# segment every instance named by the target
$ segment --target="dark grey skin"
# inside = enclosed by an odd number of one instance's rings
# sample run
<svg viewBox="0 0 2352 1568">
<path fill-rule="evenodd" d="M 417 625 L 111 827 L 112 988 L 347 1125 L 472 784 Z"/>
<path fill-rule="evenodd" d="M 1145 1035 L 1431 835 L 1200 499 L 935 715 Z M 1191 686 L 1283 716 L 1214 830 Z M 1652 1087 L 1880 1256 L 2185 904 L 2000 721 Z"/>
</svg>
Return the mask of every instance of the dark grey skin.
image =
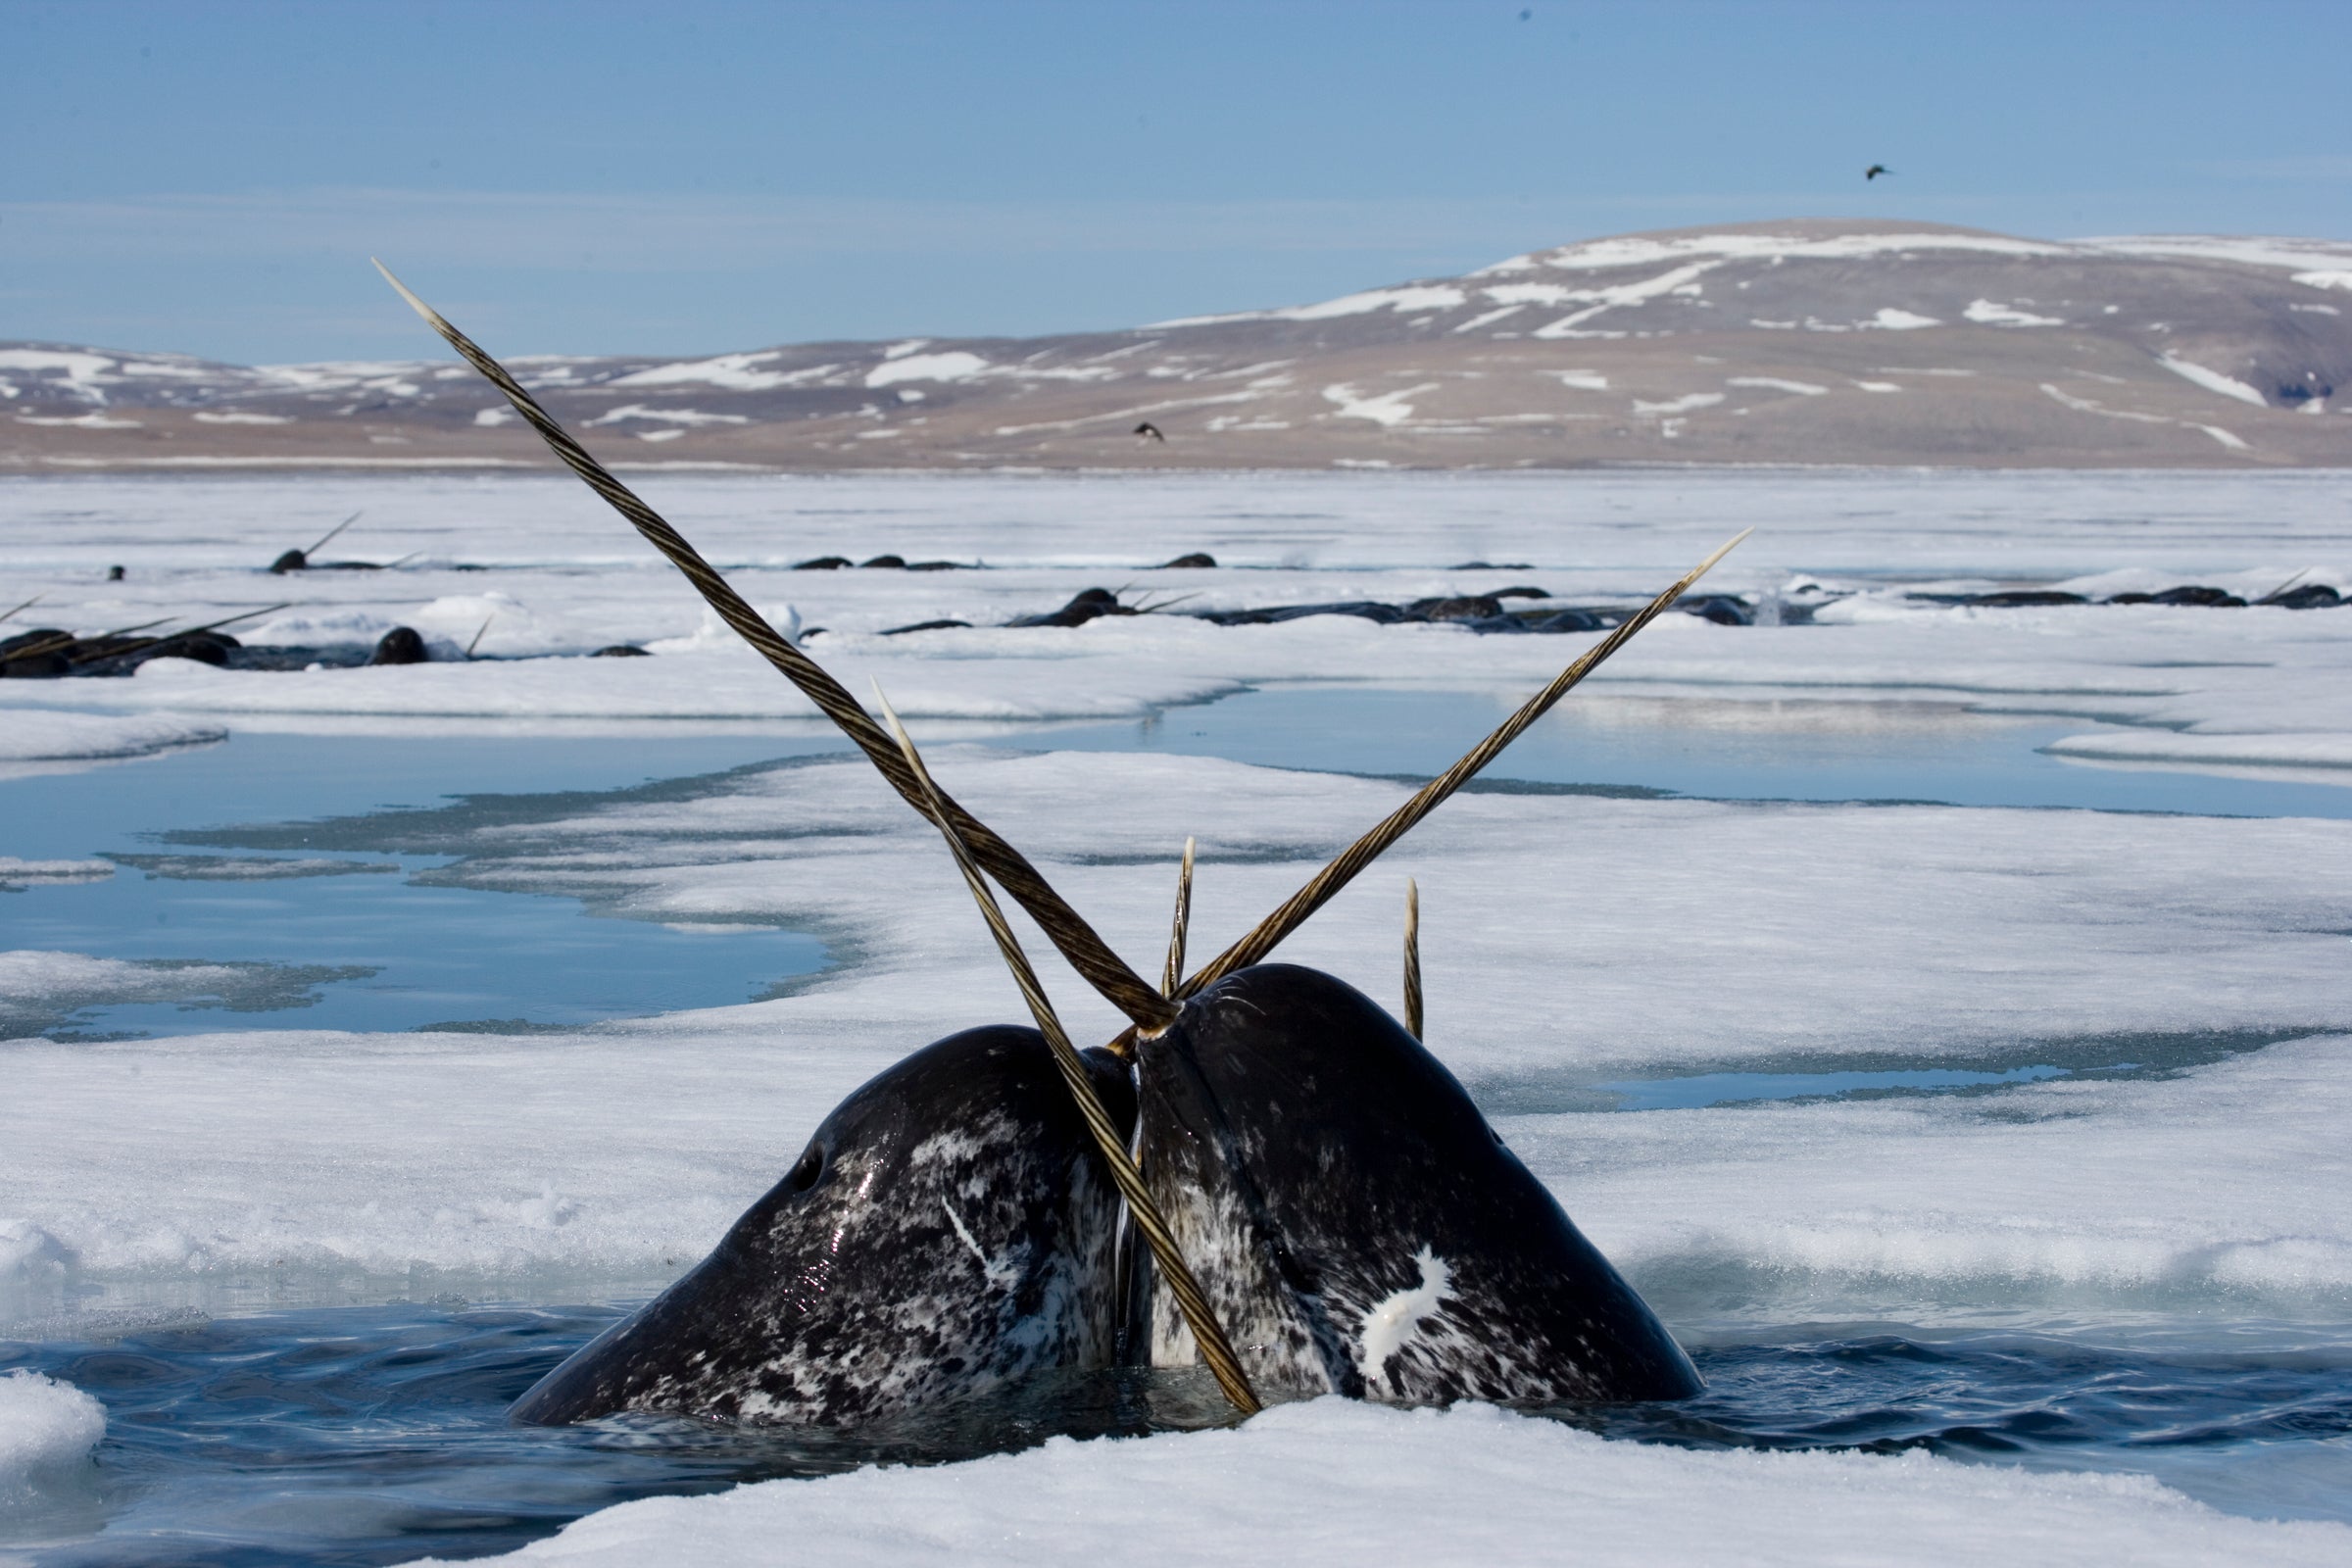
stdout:
<svg viewBox="0 0 2352 1568">
<path fill-rule="evenodd" d="M 1035 1371 L 1112 1366 L 1119 1347 L 1114 1264 L 1120 1200 L 1040 1034 L 1030 1028 L 993 1027 L 961 1032 L 923 1049 L 857 1090 L 823 1122 L 794 1169 L 736 1223 L 709 1257 L 634 1316 L 596 1339 L 528 1390 L 509 1412 L 519 1422 L 562 1425 L 632 1410 L 750 1424 L 857 1425 L 981 1394 Z M 1131 1128 L 1135 1102 L 1127 1071 L 1104 1052 L 1086 1052 L 1091 1076 L 1113 1120 Z"/>
<path fill-rule="evenodd" d="M 1271 963 L 1241 970 L 1197 995 L 1165 1035 L 1138 1043 L 1142 1160 L 1149 1185 L 1262 1397 L 1329 1394 L 1415 1405 L 1468 1399 L 1541 1405 L 1685 1398 L 1703 1386 L 1693 1366 L 1646 1304 L 1581 1234 L 1549 1193 L 1503 1145 L 1451 1074 L 1387 1011 L 1341 981 L 1312 969 Z M 1149 1359 L 1155 1365 L 1193 1365 L 1197 1349 L 1163 1291 L 1150 1305 Z"/>
</svg>

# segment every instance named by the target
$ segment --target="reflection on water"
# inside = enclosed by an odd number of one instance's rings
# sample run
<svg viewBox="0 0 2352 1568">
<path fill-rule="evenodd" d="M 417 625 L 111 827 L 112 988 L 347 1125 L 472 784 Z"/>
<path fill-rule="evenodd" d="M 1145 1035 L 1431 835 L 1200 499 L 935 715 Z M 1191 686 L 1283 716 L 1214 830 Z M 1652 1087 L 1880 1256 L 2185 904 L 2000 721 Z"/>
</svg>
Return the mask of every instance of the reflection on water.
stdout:
<svg viewBox="0 0 2352 1568">
<path fill-rule="evenodd" d="M 2066 1069 L 2051 1064 L 2036 1064 L 2004 1070 L 1930 1069 L 1769 1073 L 1749 1072 L 1711 1073 L 1655 1079 L 1608 1081 L 1595 1084 L 1594 1089 L 1617 1097 L 1617 1109 L 1630 1110 L 1695 1108 L 1769 1101 L 1813 1098 L 1855 1098 L 1873 1093 L 1923 1093 L 2039 1081 L 2068 1075 Z"/>
<path fill-rule="evenodd" d="M 2057 808 L 2268 816 L 2352 816 L 2352 770 L 2236 770 L 2218 772 L 2086 766 L 2041 754 L 2036 748 L 2097 727 L 2080 719 L 2013 718 L 1971 713 L 1957 704 L 1672 699 L 1576 693 L 1520 738 L 1487 770 L 1487 780 L 1666 793 L 1723 800 L 1898 801 L 1984 807 Z M 1205 755 L 1260 764 L 1426 779 L 1444 770 L 1512 710 L 1521 698 L 1452 692 L 1297 687 L 1259 691 L 1144 720 L 1049 728 L 1038 743 L 1056 748 Z"/>
<path fill-rule="evenodd" d="M 823 944 L 803 934 L 745 924 L 695 927 L 595 917 L 568 899 L 507 895 L 416 880 L 439 861 L 428 856 L 156 854 L 160 837 L 220 824 L 427 808 L 458 792 L 607 791 L 679 773 L 703 773 L 813 748 L 770 735 L 684 736 L 652 748 L 638 738 L 408 739 L 240 734 L 224 745 L 86 772 L 0 781 L 0 854 L 32 860 L 107 857 L 113 876 L 31 888 L 0 899 L 0 950 L 38 950 L 124 960 L 133 970 L 54 976 L 33 993 L 0 999 L 0 1036 L 41 1032 L 57 1037 L 170 1035 L 249 1026 L 394 1030 L 452 1024 L 489 1030 L 556 1026 L 752 1000 L 825 964 Z"/>
</svg>

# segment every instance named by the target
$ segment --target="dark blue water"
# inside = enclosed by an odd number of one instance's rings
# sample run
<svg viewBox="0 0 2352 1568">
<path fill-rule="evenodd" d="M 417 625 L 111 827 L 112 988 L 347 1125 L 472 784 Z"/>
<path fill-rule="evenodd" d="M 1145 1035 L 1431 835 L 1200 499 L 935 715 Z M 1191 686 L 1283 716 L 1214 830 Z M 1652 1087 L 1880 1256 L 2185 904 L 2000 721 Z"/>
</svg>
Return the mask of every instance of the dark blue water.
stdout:
<svg viewBox="0 0 2352 1568">
<path fill-rule="evenodd" d="M 612 1307 L 538 1309 L 397 1303 L 163 1326 L 107 1340 L 0 1346 L 0 1372 L 23 1366 L 69 1381 L 105 1401 L 111 1423 L 85 1493 L 53 1499 L 36 1528 L 57 1544 L 35 1554 L 41 1564 L 371 1564 L 510 1550 L 592 1509 L 640 1496 L 710 1492 L 752 1479 L 819 1476 L 873 1462 L 933 1463 L 1030 1446 L 1058 1432 L 1094 1438 L 1201 1427 L 1227 1418 L 1204 1377 L 1135 1372 L 1055 1380 L 902 1429 L 855 1435 L 731 1431 L 647 1418 L 553 1431 L 508 1425 L 505 1404 L 616 1315 Z M 2352 1518 L 2352 1348 L 2308 1348 L 2309 1333 L 2241 1333 L 2247 1344 L 2188 1347 L 2082 1334 L 1924 1334 L 1850 1328 L 1695 1346 L 1708 1390 L 1684 1403 L 1561 1412 L 1559 1418 L 1611 1435 L 1690 1446 L 1927 1451 L 1981 1462 L 2146 1472 L 2219 1505 L 2269 1516 Z"/>
</svg>

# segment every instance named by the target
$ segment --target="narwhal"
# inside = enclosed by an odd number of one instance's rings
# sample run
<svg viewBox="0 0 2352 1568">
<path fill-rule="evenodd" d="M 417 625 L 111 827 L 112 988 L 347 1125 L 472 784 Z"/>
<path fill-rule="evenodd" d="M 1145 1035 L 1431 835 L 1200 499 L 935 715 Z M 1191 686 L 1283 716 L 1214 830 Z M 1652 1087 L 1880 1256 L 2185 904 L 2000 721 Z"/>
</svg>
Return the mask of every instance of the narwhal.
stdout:
<svg viewBox="0 0 2352 1568">
<path fill-rule="evenodd" d="M 578 1351 L 516 1401 L 516 1419 L 562 1423 L 638 1409 L 751 1422 L 849 1423 L 929 1408 L 1047 1368 L 1205 1364 L 1244 1415 L 1262 1398 L 1330 1393 L 1415 1404 L 1475 1398 L 1536 1404 L 1674 1398 L 1696 1392 L 1698 1375 L 1661 1323 L 1494 1133 L 1456 1079 L 1419 1043 L 1418 958 L 1407 957 L 1408 1028 L 1335 977 L 1266 959 L 1282 940 L 1672 603 L 1746 534 L 1737 536 L 1586 652 L 1472 751 L 1362 836 L 1238 942 L 1183 981 L 1184 896 L 1162 986 L 1139 977 L 1015 849 L 941 791 L 894 716 L 889 734 L 821 666 L 770 627 L 672 526 L 598 463 L 498 363 L 385 271 L 396 290 L 536 428 L 557 455 L 679 567 L 719 615 L 824 711 L 947 841 L 1038 1026 L 969 1030 L 923 1049 L 858 1091 L 829 1117 L 789 1174 L 737 1222 L 710 1256 L 642 1311 Z M 1105 1050 L 1075 1050 L 995 902 L 991 880 L 1025 910 L 1075 970 L 1134 1026 Z M 1146 1245 L 1121 1254 L 1110 1239 L 1124 1221 Z"/>
<path fill-rule="evenodd" d="M 854 1093 L 825 1119 L 787 1175 L 741 1217 L 709 1257 L 651 1303 L 562 1363 L 512 1407 L 516 1420 L 554 1425 L 637 1409 L 741 1422 L 848 1424 L 980 1394 L 1039 1370 L 1105 1368 L 1115 1363 L 1122 1329 L 1114 1288 L 1120 1199 L 1037 1030 L 992 1026 L 961 1032 L 917 1051 Z M 1087 1053 L 1086 1072 L 1123 1138 L 1132 1128 L 1134 1094 L 1125 1065 L 1102 1050 Z"/>
</svg>

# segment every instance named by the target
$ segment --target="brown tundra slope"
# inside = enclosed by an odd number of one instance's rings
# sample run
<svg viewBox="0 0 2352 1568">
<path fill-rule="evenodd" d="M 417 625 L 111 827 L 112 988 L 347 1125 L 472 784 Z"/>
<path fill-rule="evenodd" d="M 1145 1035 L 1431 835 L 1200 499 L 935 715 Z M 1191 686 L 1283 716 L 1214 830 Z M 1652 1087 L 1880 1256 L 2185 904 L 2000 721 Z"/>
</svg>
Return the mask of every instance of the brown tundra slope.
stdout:
<svg viewBox="0 0 2352 1568">
<path fill-rule="evenodd" d="M 682 361 L 641 357 L 518 357 L 510 362 L 554 412 L 615 462 L 771 467 L 1535 467 L 1632 463 L 2006 466 L 2337 466 L 2352 455 L 2352 243 L 2179 236 L 2051 242 L 1925 223 L 1804 220 L 1618 236 L 1515 257 L 1462 276 L 1417 280 L 1309 305 L 1052 337 L 800 344 Z M 416 361 L 251 368 L 47 344 L 0 344 L 0 466 L 17 471 L 242 466 L 544 466 L 544 454 L 485 384 L 436 348 L 420 325 Z"/>
</svg>

